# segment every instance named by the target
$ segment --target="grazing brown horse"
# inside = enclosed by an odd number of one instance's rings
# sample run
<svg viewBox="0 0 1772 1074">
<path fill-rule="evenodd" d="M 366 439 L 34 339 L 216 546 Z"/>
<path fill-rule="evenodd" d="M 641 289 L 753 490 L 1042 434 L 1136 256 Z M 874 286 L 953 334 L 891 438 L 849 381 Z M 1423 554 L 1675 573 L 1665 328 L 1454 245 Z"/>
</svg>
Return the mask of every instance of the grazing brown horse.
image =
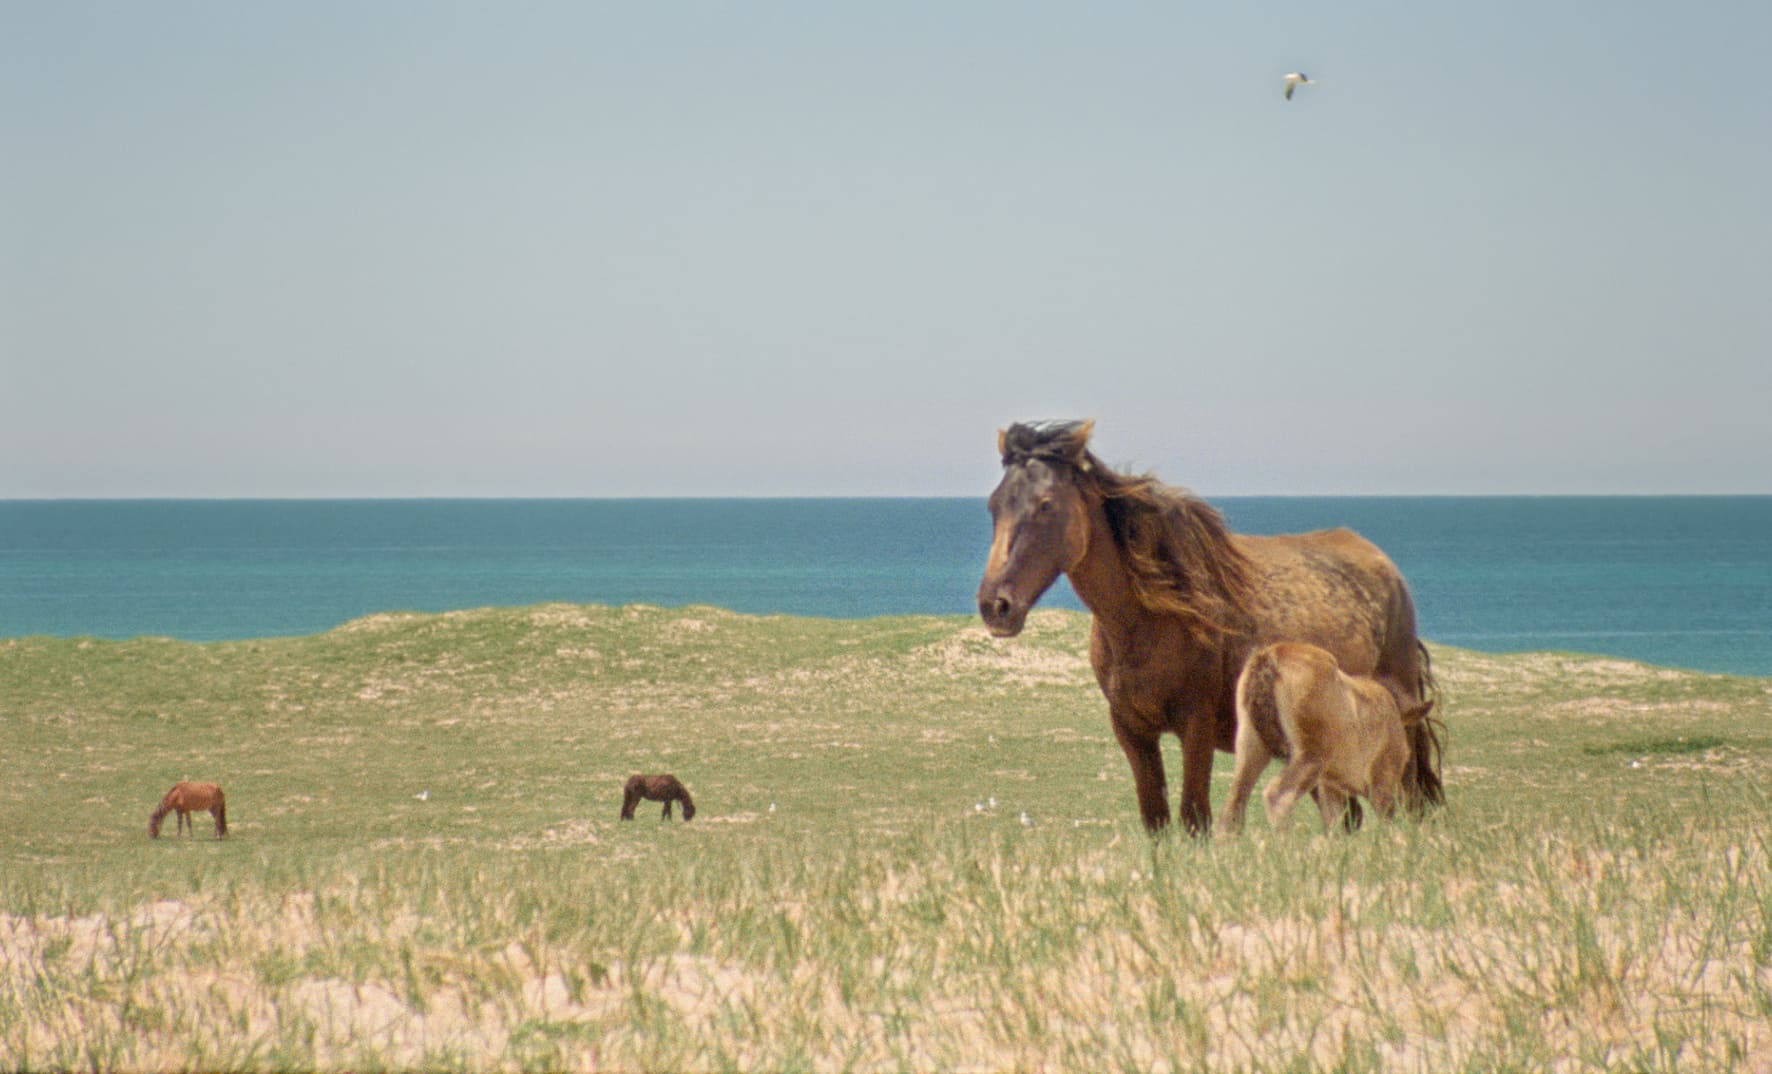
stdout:
<svg viewBox="0 0 1772 1074">
<path fill-rule="evenodd" d="M 1262 647 L 1248 658 L 1236 687 L 1237 728 L 1235 777 L 1216 830 L 1223 835 L 1240 831 L 1251 790 L 1259 776 L 1276 756 L 1288 763 L 1263 794 L 1272 827 L 1283 830 L 1302 794 L 1314 794 L 1326 828 L 1332 832 L 1341 823 L 1351 795 L 1366 796 L 1383 817 L 1395 815 L 1395 801 L 1410 755 L 1406 731 L 1428 717 L 1434 702 L 1422 701 L 1400 711 L 1393 693 L 1373 679 L 1345 675 L 1328 652 L 1308 643 L 1284 642 Z"/>
<path fill-rule="evenodd" d="M 664 802 L 661 820 L 672 817 L 672 802 L 682 802 L 682 817 L 685 822 L 692 820 L 696 810 L 693 802 L 685 787 L 674 775 L 666 774 L 634 775 L 626 781 L 620 819 L 633 820 L 635 809 L 641 799 Z"/>
<path fill-rule="evenodd" d="M 1132 769 L 1142 820 L 1155 833 L 1171 821 L 1159 736 L 1176 733 L 1182 744 L 1181 819 L 1191 832 L 1204 834 L 1211 825 L 1209 786 L 1214 747 L 1231 752 L 1235 738 L 1235 683 L 1250 651 L 1277 640 L 1304 640 L 1327 650 L 1348 673 L 1376 678 L 1404 707 L 1429 697 L 1434 687 L 1427 652 L 1417 638 L 1414 607 L 1400 572 L 1378 548 L 1347 529 L 1278 536 L 1232 535 L 1215 508 L 1152 477 L 1117 474 L 1087 449 L 1093 422 L 1015 424 L 997 436 L 1005 474 L 989 500 L 995 533 L 978 595 L 979 612 L 994 636 L 1019 634 L 1030 608 L 1062 572 L 1092 615 L 1091 662 L 1108 705 L 1112 727 Z M 1443 801 L 1439 738 L 1431 723 L 1411 729 L 1412 758 L 1404 779 L 1405 795 L 1416 808 Z"/>
<path fill-rule="evenodd" d="M 191 818 L 193 812 L 210 812 L 214 820 L 217 839 L 227 835 L 225 799 L 222 790 L 217 784 L 209 782 L 179 782 L 168 791 L 150 817 L 148 829 L 151 838 L 158 838 L 163 817 L 170 812 L 177 812 L 175 832 L 184 832 L 188 827 L 194 835 L 194 824 Z"/>
</svg>

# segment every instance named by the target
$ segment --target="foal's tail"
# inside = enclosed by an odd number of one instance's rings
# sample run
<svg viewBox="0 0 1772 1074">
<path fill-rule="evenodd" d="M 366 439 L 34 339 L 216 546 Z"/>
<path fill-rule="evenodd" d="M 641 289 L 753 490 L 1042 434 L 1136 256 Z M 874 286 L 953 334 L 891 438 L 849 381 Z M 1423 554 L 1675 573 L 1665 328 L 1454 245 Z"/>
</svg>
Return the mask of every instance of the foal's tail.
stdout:
<svg viewBox="0 0 1772 1074">
<path fill-rule="evenodd" d="M 1239 725 L 1248 724 L 1271 755 L 1287 759 L 1291 752 L 1280 725 L 1276 693 L 1279 684 L 1280 667 L 1272 646 L 1258 650 L 1248 658 L 1236 685 L 1235 698 Z"/>
<path fill-rule="evenodd" d="M 218 793 L 217 801 L 214 812 L 216 832 L 218 837 L 225 837 L 227 833 L 227 828 L 225 798 Z"/>
<path fill-rule="evenodd" d="M 1442 775 L 1444 725 L 1439 719 L 1426 716 L 1408 728 L 1412 757 L 1404 782 L 1413 810 L 1423 814 L 1429 807 L 1444 804 L 1445 798 Z M 1419 699 L 1436 709 L 1441 701 L 1441 690 L 1433 673 L 1430 654 L 1425 644 L 1418 640 L 1416 644 L 1419 655 Z"/>
</svg>

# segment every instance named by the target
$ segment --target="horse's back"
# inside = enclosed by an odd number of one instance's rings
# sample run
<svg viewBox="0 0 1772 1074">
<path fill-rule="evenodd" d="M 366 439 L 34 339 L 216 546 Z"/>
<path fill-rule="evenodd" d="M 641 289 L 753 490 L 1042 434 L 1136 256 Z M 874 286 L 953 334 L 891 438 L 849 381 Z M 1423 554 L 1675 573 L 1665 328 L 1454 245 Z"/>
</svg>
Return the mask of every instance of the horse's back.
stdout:
<svg viewBox="0 0 1772 1074">
<path fill-rule="evenodd" d="M 1275 536 L 1237 535 L 1237 541 L 1251 564 L 1252 586 L 1248 610 L 1253 645 L 1284 640 L 1307 642 L 1327 651 L 1348 674 L 1407 677 L 1417 658 L 1414 608 L 1401 573 L 1381 549 L 1353 531 L 1344 528 Z"/>
<path fill-rule="evenodd" d="M 174 787 L 174 793 L 180 794 L 184 803 L 184 808 L 191 810 L 213 809 L 224 801 L 224 795 L 220 786 L 212 782 L 201 782 L 185 781 Z"/>
<path fill-rule="evenodd" d="M 1351 529 L 1339 528 L 1295 534 L 1265 535 L 1234 535 L 1234 540 L 1253 566 L 1256 612 L 1265 616 L 1285 616 L 1284 597 L 1314 606 L 1339 597 L 1354 595 L 1370 599 L 1391 597 L 1397 589 L 1405 588 L 1400 570 L 1378 546 Z"/>
<path fill-rule="evenodd" d="M 638 775 L 632 776 L 623 788 L 626 793 L 639 795 L 647 800 L 660 801 L 680 796 L 685 792 L 682 784 L 673 774 Z"/>
</svg>

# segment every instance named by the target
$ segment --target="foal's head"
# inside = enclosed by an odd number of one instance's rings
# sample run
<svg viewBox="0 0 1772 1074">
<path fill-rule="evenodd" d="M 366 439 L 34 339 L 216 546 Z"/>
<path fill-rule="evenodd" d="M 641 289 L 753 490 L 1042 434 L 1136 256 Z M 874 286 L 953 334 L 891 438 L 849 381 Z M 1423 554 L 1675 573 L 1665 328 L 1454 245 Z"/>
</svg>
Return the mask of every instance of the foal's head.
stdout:
<svg viewBox="0 0 1772 1074">
<path fill-rule="evenodd" d="M 1005 475 L 988 500 L 994 526 L 993 544 L 977 596 L 980 613 L 991 633 L 1001 637 L 1015 636 L 1023 628 L 1028 612 L 1059 575 L 1076 567 L 1088 549 L 1090 522 L 1088 502 L 1078 479 L 1096 465 L 1087 448 L 1093 421 L 1037 424 L 1016 424 L 998 433 L 998 447 Z"/>
</svg>

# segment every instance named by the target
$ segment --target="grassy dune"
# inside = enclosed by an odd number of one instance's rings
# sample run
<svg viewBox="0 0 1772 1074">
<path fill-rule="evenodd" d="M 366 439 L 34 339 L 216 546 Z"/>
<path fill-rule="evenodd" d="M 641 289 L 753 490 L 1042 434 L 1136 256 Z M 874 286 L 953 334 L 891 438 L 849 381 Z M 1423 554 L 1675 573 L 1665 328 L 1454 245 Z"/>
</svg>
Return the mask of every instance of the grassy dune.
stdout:
<svg viewBox="0 0 1772 1074">
<path fill-rule="evenodd" d="M 1325 839 L 1312 816 L 1278 836 L 1253 809 L 1248 835 L 1231 842 L 1147 839 L 1136 824 L 1131 783 L 1085 661 L 1086 618 L 1040 612 L 1021 639 L 997 643 L 964 618 L 903 618 L 853 622 L 739 616 L 718 610 L 551 606 L 430 616 L 381 615 L 314 637 L 214 644 L 28 639 L 0 643 L 0 1068 L 329 1068 L 1343 1070 L 1772 1070 L 1772 683 L 1563 655 L 1501 657 L 1434 649 L 1447 699 L 1449 808 L 1431 818 Z M 147 812 L 178 778 L 215 779 L 227 788 L 231 837 L 147 839 Z M 694 823 L 617 822 L 621 781 L 632 772 L 670 770 L 686 781 L 701 809 Z M 1214 800 L 1222 800 L 1230 764 L 1220 757 Z"/>
</svg>

